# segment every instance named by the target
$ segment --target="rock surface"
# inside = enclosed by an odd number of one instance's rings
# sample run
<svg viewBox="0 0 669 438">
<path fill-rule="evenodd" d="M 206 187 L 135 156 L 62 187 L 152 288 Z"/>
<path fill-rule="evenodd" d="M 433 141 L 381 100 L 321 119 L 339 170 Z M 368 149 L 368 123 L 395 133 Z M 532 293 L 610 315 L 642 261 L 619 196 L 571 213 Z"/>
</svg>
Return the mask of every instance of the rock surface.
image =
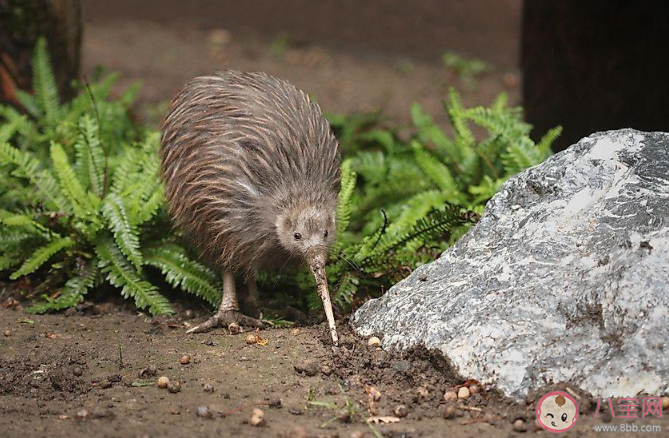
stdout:
<svg viewBox="0 0 669 438">
<path fill-rule="evenodd" d="M 421 267 L 378 299 L 369 301 L 355 313 L 351 323 L 362 336 L 381 335 L 384 348 L 403 349 L 419 344 L 443 352 L 462 376 L 494 384 L 509 397 L 523 399 L 529 391 L 553 382 L 571 382 L 597 397 L 634 396 L 640 391 L 656 394 L 669 391 L 669 134 L 622 130 L 595 134 L 508 181 L 490 202 L 479 223 L 435 262 Z"/>
</svg>

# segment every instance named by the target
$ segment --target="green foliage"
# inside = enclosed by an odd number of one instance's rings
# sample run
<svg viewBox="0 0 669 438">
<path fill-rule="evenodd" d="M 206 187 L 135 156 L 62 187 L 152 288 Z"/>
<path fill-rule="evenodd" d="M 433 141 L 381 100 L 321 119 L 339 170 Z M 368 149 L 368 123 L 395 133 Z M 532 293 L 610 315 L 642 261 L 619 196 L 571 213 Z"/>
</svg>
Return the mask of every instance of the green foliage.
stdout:
<svg viewBox="0 0 669 438">
<path fill-rule="evenodd" d="M 0 107 L 0 237 L 0 277 L 12 280 L 28 275 L 40 284 L 35 290 L 44 294 L 29 310 L 39 313 L 71 307 L 82 301 L 89 291 L 115 289 L 139 307 L 155 314 L 172 312 L 170 305 L 153 281 L 163 279 L 171 286 L 194 295 L 217 307 L 222 295 L 217 276 L 191 256 L 174 231 L 165 209 L 163 188 L 159 178 L 158 133 L 137 125 L 129 111 L 137 88 L 132 88 L 116 99 L 109 98 L 116 75 L 99 75 L 70 102 L 60 103 L 44 40 L 40 40 L 34 53 L 34 94 L 19 94 L 28 117 L 9 107 Z M 434 260 L 473 224 L 486 203 L 510 176 L 547 158 L 551 144 L 561 129 L 550 130 L 537 144 L 529 137 L 531 127 L 522 121 L 520 108 L 508 108 L 504 94 L 488 107 L 465 108 L 456 90 L 450 90 L 445 107 L 452 126 L 447 132 L 416 104 L 410 110 L 413 126 L 410 133 L 401 137 L 383 124 L 378 113 L 329 117 L 344 156 L 335 243 L 327 270 L 334 302 L 343 308 L 379 294 L 420 265 Z M 305 268 L 295 273 L 262 273 L 260 280 L 271 287 L 282 300 L 295 300 L 285 291 L 296 292 L 303 304 L 320 310 L 321 305 L 311 274 Z"/>
<path fill-rule="evenodd" d="M 168 283 L 216 304 L 220 298 L 219 282 L 213 273 L 188 255 L 171 231 L 172 227 L 163 209 L 164 199 L 158 173 L 158 138 L 156 133 L 145 131 L 134 123 L 129 112 L 135 90 L 127 91 L 119 100 L 109 100 L 109 93 L 116 76 L 109 75 L 86 87 L 70 103 L 60 103 L 44 40 L 39 40 L 34 53 L 34 94 L 21 94 L 21 101 L 33 119 L 28 119 L 9 107 L 0 107 L 0 116 L 5 121 L 0 127 L 0 185 L 8 190 L 0 198 L 0 268 L 12 281 L 28 274 L 44 282 L 36 290 L 50 291 L 28 310 L 38 313 L 70 307 L 82 301 L 89 290 L 109 285 L 119 290 L 124 297 L 133 299 L 137 307 L 155 314 L 173 313 L 169 302 L 149 280 L 146 270 L 156 270 L 163 274 Z"/>
<path fill-rule="evenodd" d="M 336 303 L 341 306 L 379 294 L 418 266 L 436 258 L 475 223 L 485 204 L 508 178 L 522 170 L 540 163 L 551 154 L 550 145 L 561 132 L 560 128 L 551 129 L 537 144 L 529 137 L 531 126 L 523 122 L 521 108 L 508 108 L 506 95 L 501 95 L 488 107 L 465 108 L 456 90 L 451 89 L 444 107 L 451 123 L 450 135 L 416 104 L 410 107 L 414 130 L 408 138 L 402 139 L 392 130 L 382 128 L 377 115 L 329 116 L 347 158 L 342 167 L 342 184 L 338 213 L 339 221 L 336 241 L 327 270 Z M 297 276 L 297 286 L 302 289 L 310 306 L 319 307 L 320 301 L 313 291 L 313 282 L 306 273 Z"/>
</svg>

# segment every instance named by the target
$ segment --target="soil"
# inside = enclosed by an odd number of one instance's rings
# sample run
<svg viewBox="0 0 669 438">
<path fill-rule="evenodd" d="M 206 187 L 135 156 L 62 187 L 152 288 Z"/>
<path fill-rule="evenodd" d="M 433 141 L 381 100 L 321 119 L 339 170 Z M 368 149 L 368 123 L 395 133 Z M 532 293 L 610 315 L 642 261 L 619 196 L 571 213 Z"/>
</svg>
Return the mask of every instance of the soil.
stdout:
<svg viewBox="0 0 669 438">
<path fill-rule="evenodd" d="M 445 403 L 443 393 L 477 383 L 462 380 L 441 357 L 419 350 L 400 355 L 387 353 L 354 336 L 344 321 L 340 321 L 341 347 L 332 348 L 326 325 L 260 331 L 261 343 L 246 344 L 247 332 L 232 336 L 222 329 L 207 334 L 185 335 L 185 328 L 206 316 L 200 313 L 194 319 L 149 317 L 114 304 L 97 304 L 55 315 L 33 316 L 15 307 L 0 309 L 0 329 L 10 331 L 0 338 L 0 428 L 4 437 L 183 437 L 188 433 L 200 437 L 337 437 L 374 436 L 365 418 L 394 416 L 395 406 L 405 404 L 408 415 L 395 423 L 373 425 L 385 437 L 506 437 L 523 434 L 512 425 L 519 418 L 528 435 L 549 433 L 535 432 L 533 407 L 537 396 L 522 404 L 512 403 L 489 388 L 463 402 Z M 594 400 L 576 389 L 582 414 L 575 428 L 564 436 L 594 436 L 592 424 L 602 424 L 602 416 L 593 419 Z M 156 386 L 159 375 L 181 383 L 181 392 L 174 393 Z M 258 427 L 249 423 L 254 407 L 264 411 L 264 423 Z M 637 425 L 660 424 L 666 432 L 669 426 L 666 416 L 662 420 L 635 419 Z M 454 418 L 443 418 L 448 406 L 455 407 Z M 206 385 L 214 386 L 212 393 L 204 389 Z M 610 424 L 622 423 L 609 417 Z M 662 434 L 645 433 L 648 437 Z"/>
</svg>

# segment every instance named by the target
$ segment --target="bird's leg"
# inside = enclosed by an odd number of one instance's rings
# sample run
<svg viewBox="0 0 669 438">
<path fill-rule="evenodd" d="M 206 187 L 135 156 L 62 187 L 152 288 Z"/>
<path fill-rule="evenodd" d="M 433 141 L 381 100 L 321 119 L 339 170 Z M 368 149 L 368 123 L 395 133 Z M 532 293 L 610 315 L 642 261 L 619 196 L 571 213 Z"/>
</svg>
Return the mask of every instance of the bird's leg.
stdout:
<svg viewBox="0 0 669 438">
<path fill-rule="evenodd" d="M 220 306 L 216 314 L 215 314 L 206 321 L 188 330 L 187 333 L 198 333 L 205 332 L 217 327 L 227 327 L 230 323 L 234 322 L 242 326 L 264 328 L 263 322 L 257 319 L 246 316 L 240 312 L 236 292 L 234 275 L 232 271 L 226 271 L 223 274 L 223 294 Z"/>
<path fill-rule="evenodd" d="M 261 315 L 260 308 L 260 298 L 259 289 L 254 277 L 249 275 L 246 279 L 246 283 L 248 288 L 248 293 L 244 302 L 244 307 L 246 312 L 255 317 L 259 317 Z"/>
</svg>

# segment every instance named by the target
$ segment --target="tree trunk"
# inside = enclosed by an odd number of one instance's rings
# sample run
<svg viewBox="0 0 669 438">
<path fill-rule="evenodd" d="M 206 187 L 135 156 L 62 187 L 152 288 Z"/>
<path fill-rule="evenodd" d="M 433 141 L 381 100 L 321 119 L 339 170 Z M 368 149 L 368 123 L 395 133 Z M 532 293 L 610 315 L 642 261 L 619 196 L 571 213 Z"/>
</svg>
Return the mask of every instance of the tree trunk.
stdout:
<svg viewBox="0 0 669 438">
<path fill-rule="evenodd" d="M 0 103 L 18 106 L 15 94 L 17 89 L 31 91 L 32 55 L 36 41 L 41 35 L 46 38 L 61 98 L 66 99 L 72 96 L 71 81 L 79 76 L 82 26 L 80 0 L 0 0 Z"/>
<path fill-rule="evenodd" d="M 534 125 L 537 136 L 556 125 L 564 126 L 564 134 L 555 144 L 557 150 L 561 150 L 593 132 L 628 127 L 644 130 L 669 130 L 669 57 L 666 52 L 669 45 L 669 2 L 652 0 L 638 2 L 625 0 L 525 0 L 523 10 L 521 67 L 523 72 L 523 102 L 528 122 Z"/>
</svg>

